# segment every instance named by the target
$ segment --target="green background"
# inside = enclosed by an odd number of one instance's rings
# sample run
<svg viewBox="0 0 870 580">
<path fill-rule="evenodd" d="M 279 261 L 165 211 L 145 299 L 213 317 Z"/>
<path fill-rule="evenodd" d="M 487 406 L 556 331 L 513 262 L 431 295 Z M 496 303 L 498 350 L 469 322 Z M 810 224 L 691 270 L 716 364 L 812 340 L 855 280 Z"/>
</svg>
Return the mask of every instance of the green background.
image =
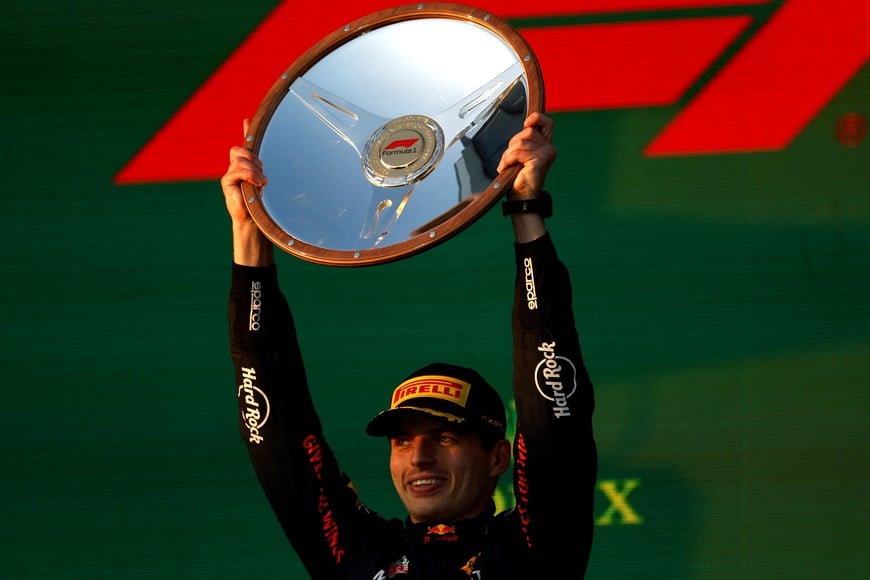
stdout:
<svg viewBox="0 0 870 580">
<path fill-rule="evenodd" d="M 236 400 L 226 334 L 226 305 L 230 258 L 229 224 L 217 181 L 116 187 L 113 177 L 270 11 L 277 2 L 183 1 L 134 2 L 6 2 L 0 28 L 3 69 L 0 128 L 7 174 L 2 217 L 2 364 L 5 411 L 0 440 L 0 578 L 162 578 L 305 577 L 256 483 L 236 427 Z M 785 150 L 771 153 L 644 159 L 642 149 L 680 107 L 555 114 L 559 159 L 547 182 L 557 201 L 550 229 L 573 275 L 578 323 L 597 397 L 595 425 L 601 458 L 600 481 L 636 486 L 626 498 L 638 520 L 626 522 L 621 511 L 598 526 L 588 578 L 857 578 L 867 570 L 868 392 L 870 385 L 870 142 L 846 149 L 833 137 L 836 120 L 848 111 L 868 116 L 870 69 L 866 65 Z M 460 236 L 413 259 L 371 268 L 328 268 L 278 254 L 282 283 L 296 313 L 315 397 L 334 448 L 368 504 L 388 515 L 402 515 L 389 483 L 385 443 L 362 436 L 364 422 L 383 405 L 397 379 L 431 359 L 449 359 L 474 366 L 509 393 L 509 314 L 513 272 L 510 226 L 493 210 Z M 611 499 L 599 491 L 595 516 L 605 516 Z M 565 457 L 565 490 L 571 492 L 573 467 Z"/>
</svg>

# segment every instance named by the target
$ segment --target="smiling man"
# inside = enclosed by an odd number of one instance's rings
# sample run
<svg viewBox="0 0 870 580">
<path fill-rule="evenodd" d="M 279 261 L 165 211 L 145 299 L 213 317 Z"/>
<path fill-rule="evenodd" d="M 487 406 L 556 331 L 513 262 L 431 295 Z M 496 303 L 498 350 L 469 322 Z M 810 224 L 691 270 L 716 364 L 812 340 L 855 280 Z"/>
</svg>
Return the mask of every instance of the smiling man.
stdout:
<svg viewBox="0 0 870 580">
<path fill-rule="evenodd" d="M 408 513 L 411 522 L 453 521 L 476 516 L 488 511 L 498 479 L 510 465 L 510 444 L 505 438 L 505 409 L 498 394 L 475 370 L 443 363 L 433 363 L 414 373 L 395 389 L 390 408 L 378 414 L 369 424 L 366 430 L 369 435 L 389 437 L 390 443 L 390 470 L 395 488 Z"/>
<path fill-rule="evenodd" d="M 387 518 L 367 509 L 327 443 L 311 397 L 291 310 L 279 286 L 272 245 L 253 222 L 242 199 L 241 182 L 262 186 L 266 179 L 260 160 L 246 147 L 233 147 L 222 187 L 233 230 L 233 266 L 229 310 L 230 341 L 237 382 L 241 434 L 262 487 L 284 531 L 312 578 L 379 580 L 390 578 L 443 580 L 460 579 L 495 580 L 541 578 L 583 578 L 591 551 L 597 456 L 592 430 L 593 392 L 575 327 L 570 276 L 558 256 L 544 221 L 551 213 L 550 197 L 543 189 L 545 177 L 556 157 L 551 117 L 533 112 L 503 154 L 498 171 L 517 165 L 521 166 L 502 209 L 513 225 L 516 272 L 512 323 L 513 345 L 513 395 L 518 416 L 513 443 L 506 440 L 506 409 L 497 391 L 476 370 L 437 361 L 410 374 L 394 388 L 390 404 L 367 424 L 366 433 L 389 440 L 391 480 L 407 512 L 406 518 Z M 512 451 L 515 507 L 498 513 L 492 496 L 499 479 L 509 468 Z"/>
</svg>

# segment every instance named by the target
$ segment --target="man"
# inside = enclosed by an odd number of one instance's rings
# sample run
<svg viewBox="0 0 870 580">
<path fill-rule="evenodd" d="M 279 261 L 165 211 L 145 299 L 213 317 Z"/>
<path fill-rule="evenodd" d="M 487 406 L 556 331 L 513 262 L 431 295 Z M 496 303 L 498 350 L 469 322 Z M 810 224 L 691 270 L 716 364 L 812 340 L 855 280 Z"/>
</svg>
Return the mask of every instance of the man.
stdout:
<svg viewBox="0 0 870 580">
<path fill-rule="evenodd" d="M 408 513 L 406 520 L 385 518 L 365 507 L 327 444 L 310 395 L 291 312 L 279 288 L 271 245 L 248 215 L 239 185 L 243 180 L 262 187 L 266 179 L 259 159 L 244 147 L 233 147 L 222 187 L 233 228 L 233 274 L 229 313 L 231 347 L 238 385 L 240 431 L 261 484 L 284 531 L 312 578 L 399 579 L 438 579 L 583 578 L 591 549 L 597 457 L 592 431 L 593 391 L 581 354 L 572 308 L 572 289 L 567 271 L 557 255 L 543 218 L 549 215 L 544 179 L 556 157 L 551 117 L 533 112 L 505 151 L 498 169 L 521 165 L 504 210 L 514 226 L 517 271 L 512 319 L 514 372 L 513 391 L 517 411 L 513 478 L 516 507 L 496 515 L 492 496 L 498 480 L 510 465 L 511 445 L 506 439 L 505 408 L 496 390 L 471 368 L 436 362 L 412 373 L 394 389 L 389 408 L 376 415 L 365 428 L 370 435 L 389 438 L 389 466 L 394 486 Z"/>
</svg>

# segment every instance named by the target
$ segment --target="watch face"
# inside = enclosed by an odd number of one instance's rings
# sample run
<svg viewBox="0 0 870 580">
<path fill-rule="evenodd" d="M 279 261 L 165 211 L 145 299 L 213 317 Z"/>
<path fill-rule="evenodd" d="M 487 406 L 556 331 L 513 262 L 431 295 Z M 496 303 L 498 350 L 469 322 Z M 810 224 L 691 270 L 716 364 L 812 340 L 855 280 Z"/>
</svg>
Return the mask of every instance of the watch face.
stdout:
<svg viewBox="0 0 870 580">
<path fill-rule="evenodd" d="M 502 213 L 506 216 L 518 213 L 535 213 L 540 215 L 545 218 L 552 216 L 553 209 L 551 196 L 547 191 L 542 191 L 538 197 L 527 199 L 517 199 L 507 200 L 502 202 Z"/>
</svg>

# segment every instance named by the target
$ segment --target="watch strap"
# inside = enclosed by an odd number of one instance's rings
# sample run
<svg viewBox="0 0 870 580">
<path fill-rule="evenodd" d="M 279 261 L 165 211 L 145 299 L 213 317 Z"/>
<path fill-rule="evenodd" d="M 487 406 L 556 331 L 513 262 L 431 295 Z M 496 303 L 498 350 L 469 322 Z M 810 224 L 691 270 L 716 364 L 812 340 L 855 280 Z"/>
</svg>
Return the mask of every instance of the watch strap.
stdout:
<svg viewBox="0 0 870 580">
<path fill-rule="evenodd" d="M 546 191 L 541 191 L 538 197 L 527 199 L 504 200 L 501 205 L 503 217 L 519 213 L 536 213 L 544 218 L 548 218 L 552 216 L 553 212 L 552 196 Z"/>
</svg>

